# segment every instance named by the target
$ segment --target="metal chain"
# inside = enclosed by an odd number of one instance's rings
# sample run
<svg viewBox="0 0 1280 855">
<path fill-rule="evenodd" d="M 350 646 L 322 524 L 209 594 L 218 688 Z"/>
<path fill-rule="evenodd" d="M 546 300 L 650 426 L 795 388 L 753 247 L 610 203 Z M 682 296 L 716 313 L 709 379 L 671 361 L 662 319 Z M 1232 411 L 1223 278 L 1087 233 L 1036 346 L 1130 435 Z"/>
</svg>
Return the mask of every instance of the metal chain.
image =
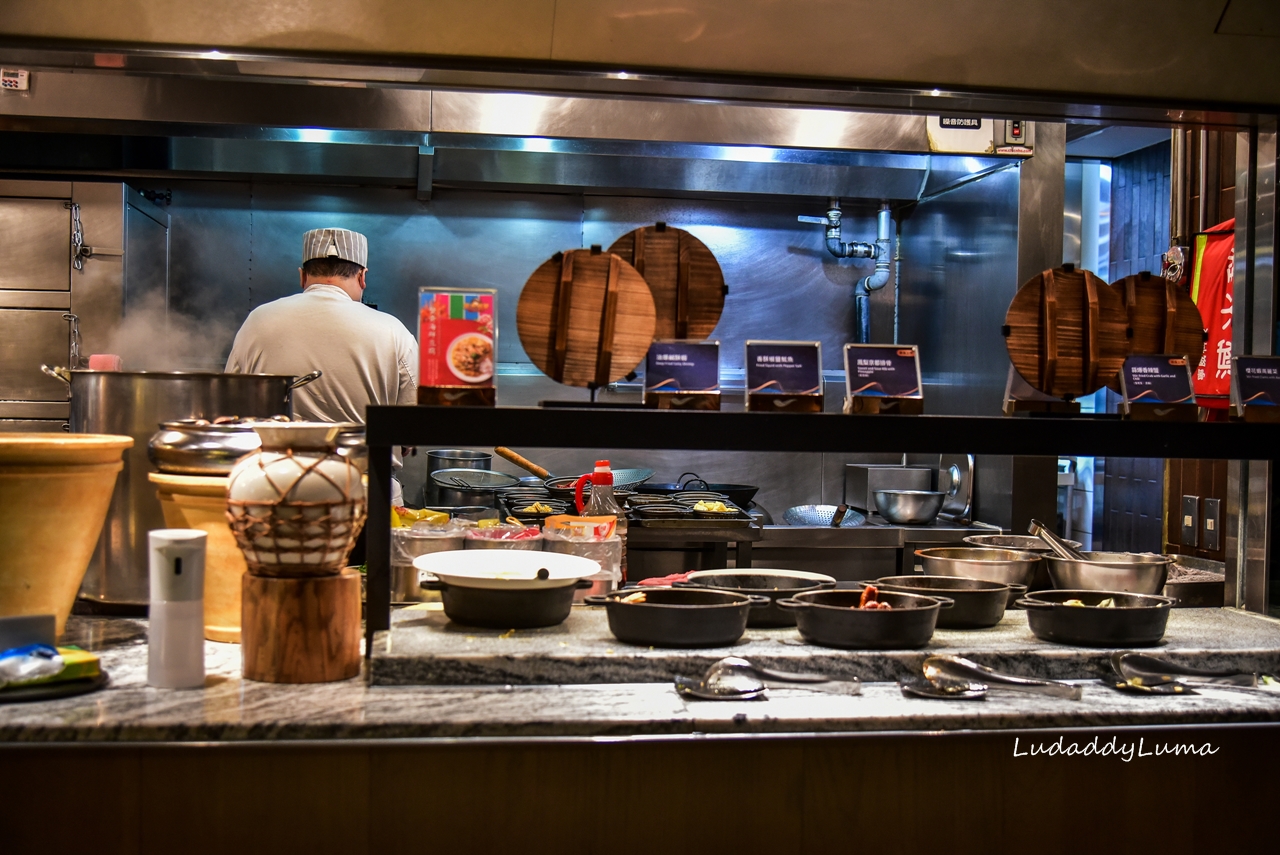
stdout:
<svg viewBox="0 0 1280 855">
<path fill-rule="evenodd" d="M 71 258 L 74 269 L 78 271 L 83 271 L 84 259 L 81 253 L 83 245 L 83 231 L 80 216 L 80 206 L 76 203 L 68 202 L 64 205 L 71 211 L 72 224 L 71 237 Z"/>
</svg>

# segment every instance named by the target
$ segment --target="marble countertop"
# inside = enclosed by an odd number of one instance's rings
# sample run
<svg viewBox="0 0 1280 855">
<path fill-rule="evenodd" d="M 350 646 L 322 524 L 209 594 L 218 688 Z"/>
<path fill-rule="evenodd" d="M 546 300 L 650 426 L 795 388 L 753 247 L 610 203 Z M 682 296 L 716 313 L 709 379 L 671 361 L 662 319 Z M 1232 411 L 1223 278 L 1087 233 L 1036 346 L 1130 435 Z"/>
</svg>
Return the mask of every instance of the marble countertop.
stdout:
<svg viewBox="0 0 1280 855">
<path fill-rule="evenodd" d="M 146 687 L 146 622 L 140 620 L 72 617 L 66 642 L 97 651 L 112 679 L 108 688 L 86 696 L 33 703 L 0 705 L 0 743 L 78 742 L 332 740 L 431 738 L 562 738 L 677 737 L 707 734 L 849 733 L 991 729 L 1043 729 L 1241 722 L 1280 722 L 1280 694 L 1213 689 L 1187 697 L 1136 696 L 1118 693 L 1094 681 L 1082 681 L 1084 696 L 1081 702 L 994 691 L 983 701 L 936 701 L 905 698 L 892 682 L 868 682 L 859 696 L 828 695 L 796 690 L 771 690 L 768 700 L 733 702 L 685 700 L 675 693 L 669 680 L 575 685 L 403 686 L 370 685 L 365 676 L 330 684 L 278 685 L 241 679 L 239 646 L 206 642 L 206 686 L 193 690 L 163 690 Z"/>
<path fill-rule="evenodd" d="M 749 629 L 737 644 L 723 648 L 674 650 L 639 647 L 619 642 L 609 631 L 605 609 L 575 606 L 569 618 L 559 626 L 528 630 L 488 630 L 457 626 L 446 618 L 439 603 L 425 603 L 393 612 L 392 631 L 378 634 L 369 670 L 371 682 L 379 685 L 452 684 L 577 684 L 669 681 L 676 674 L 699 677 L 711 663 L 726 656 L 742 656 L 767 667 L 821 672 L 833 677 L 856 677 L 865 681 L 894 681 L 917 674 L 926 655 L 941 653 L 964 656 L 985 665 L 1019 675 L 1052 679 L 1088 679 L 1111 673 L 1109 649 L 1075 647 L 1040 641 L 1030 632 L 1025 611 L 1009 610 L 997 626 L 979 630 L 936 630 L 929 644 L 920 650 L 842 651 L 805 644 L 795 628 Z M 1162 643 L 1144 650 L 1187 666 L 1280 674 L 1280 620 L 1233 609 L 1173 609 Z"/>
</svg>

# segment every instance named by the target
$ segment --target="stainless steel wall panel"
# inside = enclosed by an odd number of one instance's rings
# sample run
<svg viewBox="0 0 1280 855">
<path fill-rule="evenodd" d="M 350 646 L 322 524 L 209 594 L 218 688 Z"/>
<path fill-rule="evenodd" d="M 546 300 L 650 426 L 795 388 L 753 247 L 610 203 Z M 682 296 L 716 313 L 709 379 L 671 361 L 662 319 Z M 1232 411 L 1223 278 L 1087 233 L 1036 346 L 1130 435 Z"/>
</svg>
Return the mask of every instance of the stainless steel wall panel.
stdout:
<svg viewBox="0 0 1280 855">
<path fill-rule="evenodd" d="M 70 307 L 70 291 L 21 291 L 7 290 L 0 292 L 0 309 L 11 308 L 38 309 L 60 309 L 66 312 Z"/>
<path fill-rule="evenodd" d="M 837 260 L 824 247 L 824 228 L 797 222 L 797 215 L 819 213 L 810 205 L 781 201 L 768 203 L 746 202 L 736 203 L 637 197 L 586 197 L 582 243 L 608 245 L 630 230 L 659 221 L 687 230 L 708 245 L 720 264 L 729 290 L 721 320 L 711 337 L 720 341 L 722 369 L 742 369 L 746 339 L 821 340 L 824 370 L 842 370 L 842 346 L 853 339 L 853 297 L 856 280 L 873 272 L 871 260 Z M 875 233 L 874 218 L 851 209 L 844 218 L 844 239 L 871 240 Z"/>
<path fill-rule="evenodd" d="M 416 147 L 404 146 L 321 142 L 191 138 L 176 137 L 170 140 L 170 169 L 180 172 L 236 173 L 257 176 L 294 177 L 303 176 L 346 179 L 354 183 L 408 186 L 417 180 L 418 152 Z"/>
<path fill-rule="evenodd" d="M 63 420 L 9 419 L 0 417 L 0 433 L 11 433 L 18 432 L 31 433 L 64 433 L 67 422 Z"/>
<path fill-rule="evenodd" d="M 8 401 L 0 400 L 0 419 L 15 420 L 60 420 L 64 422 L 69 419 L 70 411 L 69 401 L 65 400 L 59 401 Z"/>
<path fill-rule="evenodd" d="M 0 289 L 39 291 L 66 291 L 70 289 L 70 256 L 71 214 L 62 198 L 21 198 L 0 198 L 0 232 L 3 236 L 3 261 L 0 265 Z"/>
<path fill-rule="evenodd" d="M 593 139 L 670 141 L 735 145 L 913 152 L 929 152 L 924 117 L 840 110 L 746 105 L 714 102 L 572 97 L 518 93 L 436 91 L 433 98 L 431 132 L 466 133 L 527 137 L 569 137 Z"/>
<path fill-rule="evenodd" d="M 1035 155 L 1020 164 L 1018 235 L 1018 261 L 1017 280 L 1019 285 L 1038 273 L 1061 264 L 1062 256 L 1065 179 L 1065 123 L 1037 122 Z"/>
<path fill-rule="evenodd" d="M 1000 411 L 1009 363 L 1000 330 L 1007 308 L 1019 284 L 1017 269 L 1018 245 L 1019 169 L 1006 169 L 923 201 L 904 223 L 900 291 L 900 342 L 919 344 L 927 413 L 991 415 Z"/>
<path fill-rule="evenodd" d="M 41 364 L 66 365 L 69 351 L 69 325 L 62 311 L 50 310 L 0 309 L 0 400 L 23 401 L 66 401 L 66 384 L 41 372 Z"/>
</svg>

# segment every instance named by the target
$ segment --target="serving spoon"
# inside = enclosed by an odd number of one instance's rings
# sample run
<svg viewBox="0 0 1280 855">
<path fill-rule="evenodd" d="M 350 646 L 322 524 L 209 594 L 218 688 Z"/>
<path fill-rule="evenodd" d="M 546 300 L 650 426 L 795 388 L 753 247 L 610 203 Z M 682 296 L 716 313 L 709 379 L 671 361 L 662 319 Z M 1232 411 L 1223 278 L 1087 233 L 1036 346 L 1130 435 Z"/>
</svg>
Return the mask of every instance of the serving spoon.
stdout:
<svg viewBox="0 0 1280 855">
<path fill-rule="evenodd" d="M 935 655 L 927 657 L 923 664 L 923 674 L 931 682 L 938 684 L 945 681 L 956 682 L 980 682 L 993 689 L 1004 689 L 1052 696 L 1074 700 L 1081 700 L 1083 691 L 1080 686 L 1063 682 L 1023 678 L 999 672 L 961 657 Z"/>
<path fill-rule="evenodd" d="M 727 657 L 714 663 L 700 680 L 677 676 L 675 680 L 676 691 L 681 695 L 711 700 L 751 700 L 765 697 L 769 688 L 797 689 L 843 695 L 856 695 L 861 693 L 861 683 L 857 680 L 836 680 L 814 673 L 781 671 L 758 666 L 741 657 Z"/>
</svg>

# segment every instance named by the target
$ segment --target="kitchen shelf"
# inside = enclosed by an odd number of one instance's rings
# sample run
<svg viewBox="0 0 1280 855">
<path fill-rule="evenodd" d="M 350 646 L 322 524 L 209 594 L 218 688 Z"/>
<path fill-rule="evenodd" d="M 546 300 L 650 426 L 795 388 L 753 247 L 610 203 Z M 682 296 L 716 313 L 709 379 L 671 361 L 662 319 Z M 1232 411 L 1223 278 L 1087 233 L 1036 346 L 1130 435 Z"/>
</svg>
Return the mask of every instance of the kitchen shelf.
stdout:
<svg viewBox="0 0 1280 855">
<path fill-rule="evenodd" d="M 390 505 L 391 449 L 398 445 L 446 447 L 519 443 L 523 447 L 563 448 L 598 447 L 674 450 L 789 451 L 824 453 L 956 453 L 1031 456 L 1085 455 L 1090 456 L 1257 460 L 1273 462 L 1280 457 L 1280 428 L 1271 424 L 1142 422 L 1107 418 L 858 415 L 568 408 L 368 407 L 367 438 L 369 449 L 368 591 L 367 650 L 371 650 L 373 633 L 390 627 Z M 1280 507 L 1280 479 L 1270 478 L 1270 507 Z M 1271 513 L 1272 544 L 1280 514 Z"/>
</svg>

